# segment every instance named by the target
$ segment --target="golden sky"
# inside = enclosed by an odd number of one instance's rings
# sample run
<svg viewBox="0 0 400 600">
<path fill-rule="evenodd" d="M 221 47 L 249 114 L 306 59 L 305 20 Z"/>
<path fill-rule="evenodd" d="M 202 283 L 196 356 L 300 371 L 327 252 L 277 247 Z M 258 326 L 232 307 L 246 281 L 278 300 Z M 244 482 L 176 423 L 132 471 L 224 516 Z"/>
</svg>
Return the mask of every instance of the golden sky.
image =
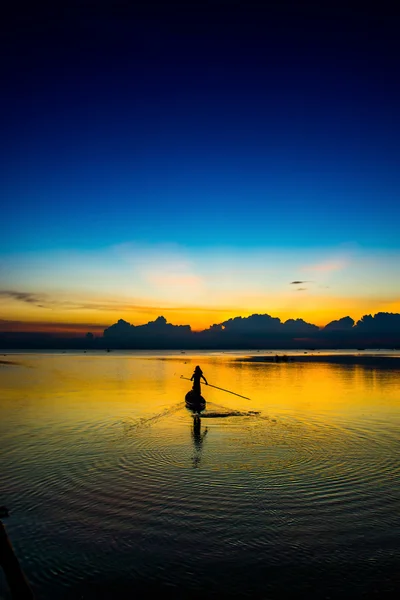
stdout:
<svg viewBox="0 0 400 600">
<path fill-rule="evenodd" d="M 122 318 L 135 325 L 146 323 L 162 315 L 172 324 L 188 324 L 197 331 L 236 316 L 247 316 L 254 313 L 267 313 L 284 321 L 290 318 L 300 318 L 320 326 L 347 315 L 357 320 L 365 314 L 380 312 L 400 312 L 400 255 L 394 251 L 373 251 L 347 245 L 331 248 L 292 250 L 215 248 L 194 250 L 174 245 L 147 246 L 132 244 L 123 244 L 94 251 L 78 251 L 39 252 L 3 256 L 0 261 L 1 284 L 0 295 L 0 318 L 3 322 L 0 330 L 11 329 L 44 331 L 91 330 L 97 332 Z"/>
</svg>

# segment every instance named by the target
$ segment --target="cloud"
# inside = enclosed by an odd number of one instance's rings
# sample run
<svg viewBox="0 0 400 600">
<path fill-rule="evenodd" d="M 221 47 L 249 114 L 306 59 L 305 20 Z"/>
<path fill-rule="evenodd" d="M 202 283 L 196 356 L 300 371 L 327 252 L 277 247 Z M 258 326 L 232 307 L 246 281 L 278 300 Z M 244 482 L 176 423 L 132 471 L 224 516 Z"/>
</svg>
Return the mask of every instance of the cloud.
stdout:
<svg viewBox="0 0 400 600">
<path fill-rule="evenodd" d="M 88 331 L 93 331 L 97 334 L 102 333 L 106 325 L 102 324 L 89 322 L 83 323 L 77 323 L 38 321 L 30 321 L 14 320 L 0 319 L 0 333 L 19 333 L 26 334 L 33 333 L 37 334 L 48 333 L 55 335 L 62 335 L 63 333 L 80 334 L 82 335 Z"/>
<path fill-rule="evenodd" d="M 332 331 L 348 331 L 352 329 L 354 325 L 354 321 L 351 317 L 347 316 L 340 319 L 332 321 L 325 326 L 324 330 L 325 332 Z"/>
<path fill-rule="evenodd" d="M 173 289 L 174 293 L 179 288 L 186 293 L 190 290 L 193 291 L 202 291 L 202 281 L 200 277 L 187 273 L 151 273 L 147 275 L 147 280 L 157 287 L 162 287 L 165 291 L 165 287 Z"/>
<path fill-rule="evenodd" d="M 100 324 L 81 323 L 77 324 L 65 323 L 29 322 L 0 320 L 0 339 L 5 347 L 30 347 L 29 343 L 40 342 L 41 336 L 51 334 L 56 345 L 58 338 L 63 340 L 67 337 L 81 335 L 78 347 L 84 340 L 84 334 L 88 331 L 96 332 L 99 348 L 108 347 L 113 339 L 117 345 L 121 342 L 123 347 L 142 348 L 280 348 L 299 348 L 307 344 L 314 348 L 332 348 L 332 340 L 335 347 L 350 348 L 361 347 L 391 347 L 400 345 L 400 313 L 380 313 L 374 315 L 365 315 L 354 326 L 354 320 L 348 316 L 330 323 L 324 329 L 300 319 L 289 319 L 283 324 L 279 318 L 264 314 L 254 314 L 247 317 L 235 317 L 214 325 L 206 330 L 194 332 L 189 325 L 171 325 L 164 316 L 144 324 L 135 326 L 122 319 L 104 330 L 104 337 L 100 336 L 102 328 Z M 29 346 L 20 346 L 21 342 Z"/>
<path fill-rule="evenodd" d="M 262 313 L 266 309 L 285 318 L 293 316 L 317 321 L 321 326 L 343 314 L 352 314 L 357 320 L 366 312 L 384 310 L 399 312 L 399 278 L 400 252 L 376 252 L 336 247 L 307 248 L 303 249 L 214 247 L 191 247 L 169 244 L 126 243 L 119 245 L 81 251 L 70 249 L 25 253 L 0 256 L 0 273 L 2 296 L 0 302 L 3 318 L 44 320 L 42 313 L 52 321 L 87 320 L 110 323 L 120 317 L 139 324 L 165 313 L 173 323 L 181 322 L 180 313 L 187 315 L 185 319 L 196 331 L 239 314 Z M 295 273 L 303 279 L 291 280 Z"/>
<path fill-rule="evenodd" d="M 327 273 L 335 271 L 341 270 L 347 266 L 348 261 L 344 259 L 336 259 L 332 260 L 328 260 L 328 261 L 306 266 L 301 269 L 307 271 L 312 271 L 322 273 Z"/>
<path fill-rule="evenodd" d="M 315 325 L 307 322 L 302 319 L 289 319 L 283 323 L 283 327 L 286 332 L 291 332 L 296 335 L 301 334 L 314 334 L 319 332 L 319 328 Z"/>
<path fill-rule="evenodd" d="M 304 287 L 300 288 L 297 288 L 296 292 L 297 291 L 304 291 L 308 289 Z"/>
<path fill-rule="evenodd" d="M 197 309 L 203 312 L 218 313 L 226 313 L 229 309 L 225 307 L 206 307 L 183 305 L 173 302 L 161 301 L 163 302 L 153 302 L 149 299 L 143 299 L 143 303 L 133 301 L 122 302 L 124 301 L 111 299 L 105 300 L 88 300 L 56 298 L 48 294 L 18 291 L 0 290 L 0 298 L 10 298 L 36 306 L 40 308 L 49 309 L 61 309 L 69 311 L 77 311 L 86 310 L 90 311 L 121 312 L 131 312 L 147 314 L 152 311 L 171 312 L 189 312 L 194 313 Z M 177 283 L 172 276 L 172 283 Z M 170 281 L 166 275 L 166 280 Z"/>
<path fill-rule="evenodd" d="M 224 348 L 255 347 L 259 348 L 296 347 L 305 343 L 317 347 L 325 347 L 334 340 L 335 344 L 339 343 L 344 347 L 355 347 L 354 343 L 367 344 L 380 344 L 383 339 L 396 345 L 400 340 L 400 314 L 388 313 L 379 313 L 374 316 L 366 315 L 354 326 L 354 320 L 348 316 L 330 323 L 323 329 L 302 319 L 289 319 L 283 324 L 279 318 L 264 314 L 253 314 L 247 317 L 238 316 L 216 324 L 208 329 L 195 333 L 188 325 L 173 326 L 163 316 L 142 326 L 134 326 L 122 319 L 103 332 L 107 343 L 114 338 L 133 347 L 150 347 L 154 344 L 158 347 L 183 347 L 194 348 L 203 346 Z"/>
<path fill-rule="evenodd" d="M 254 314 L 247 317 L 237 317 L 229 319 L 220 324 L 224 327 L 224 331 L 238 333 L 254 333 L 259 334 L 265 332 L 278 331 L 281 325 L 281 321 L 280 318 L 272 317 L 267 314 Z"/>
<path fill-rule="evenodd" d="M 8 298 L 46 309 L 56 309 L 54 308 L 69 310 L 94 310 L 107 311 L 130 310 L 130 309 L 139 310 L 142 308 L 147 310 L 149 307 L 133 304 L 135 303 L 125 303 L 118 301 L 90 301 L 72 300 L 52 297 L 48 294 L 10 290 L 0 290 L 0 298 Z"/>
<path fill-rule="evenodd" d="M 43 295 L 27 292 L 23 292 L 8 290 L 0 290 L 0 297 L 13 299 L 27 303 L 35 305 L 41 308 L 44 308 L 43 304 L 45 301 Z"/>
<path fill-rule="evenodd" d="M 400 314 L 379 312 L 373 316 L 371 315 L 364 315 L 356 324 L 355 329 L 363 333 L 394 334 L 400 334 Z"/>
</svg>

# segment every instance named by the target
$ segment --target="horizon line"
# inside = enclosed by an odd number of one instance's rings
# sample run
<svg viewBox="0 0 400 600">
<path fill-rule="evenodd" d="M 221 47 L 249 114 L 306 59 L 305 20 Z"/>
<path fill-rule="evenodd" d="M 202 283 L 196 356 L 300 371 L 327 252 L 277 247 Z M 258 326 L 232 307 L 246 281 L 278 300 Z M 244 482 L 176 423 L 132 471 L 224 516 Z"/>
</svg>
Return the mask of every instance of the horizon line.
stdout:
<svg viewBox="0 0 400 600">
<path fill-rule="evenodd" d="M 400 313 L 380 311 L 373 313 L 366 313 L 358 320 L 353 319 L 349 314 L 330 321 L 323 325 L 317 325 L 300 317 L 294 318 L 290 318 L 283 320 L 279 317 L 271 315 L 268 313 L 253 313 L 247 316 L 237 315 L 219 323 L 215 323 L 203 329 L 193 329 L 189 323 L 171 323 L 162 315 L 143 323 L 135 324 L 120 318 L 116 321 L 108 325 L 102 324 L 71 322 L 26 321 L 22 320 L 18 320 L 0 319 L 0 335 L 9 334 L 47 334 L 53 336 L 64 333 L 69 337 L 73 337 L 77 334 L 83 334 L 90 333 L 97 334 L 101 333 L 122 321 L 135 328 L 142 327 L 155 322 L 159 319 L 164 319 L 166 324 L 176 327 L 189 327 L 192 333 L 199 333 L 207 331 L 213 327 L 237 319 L 247 320 L 255 316 L 265 317 L 266 316 L 274 320 L 279 319 L 281 326 L 290 321 L 303 323 L 317 327 L 320 331 L 325 329 L 329 325 L 345 319 L 352 319 L 354 328 L 364 317 L 369 316 L 373 318 L 380 314 L 400 316 Z"/>
</svg>

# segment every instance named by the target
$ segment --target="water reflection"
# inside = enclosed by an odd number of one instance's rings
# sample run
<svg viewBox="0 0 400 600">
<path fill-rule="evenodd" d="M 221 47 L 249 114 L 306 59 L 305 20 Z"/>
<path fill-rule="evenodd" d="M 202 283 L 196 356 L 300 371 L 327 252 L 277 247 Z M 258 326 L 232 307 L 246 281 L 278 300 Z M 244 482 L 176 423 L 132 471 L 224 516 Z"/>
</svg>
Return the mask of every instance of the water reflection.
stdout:
<svg viewBox="0 0 400 600">
<path fill-rule="evenodd" d="M 99 576 L 129 578 L 134 564 L 134 590 L 140 581 L 151 584 L 156 579 L 174 590 L 182 589 L 182 597 L 193 597 L 193 586 L 206 597 L 224 597 L 225 590 L 240 597 L 285 598 L 290 572 L 299 573 L 292 580 L 293 597 L 307 596 L 310 589 L 315 589 L 314 598 L 337 597 L 345 590 L 354 597 L 373 587 L 382 592 L 385 578 L 394 580 L 398 559 L 400 484 L 399 457 L 400 393 L 398 369 L 347 364 L 286 362 L 253 363 L 225 354 L 142 356 L 130 352 L 97 355 L 24 355 L 17 365 L 0 364 L 0 436 L 2 444 L 0 459 L 1 503 L 14 508 L 9 531 L 24 562 L 24 568 L 42 600 L 54 600 L 76 585 L 72 598 L 106 597 L 85 594 L 81 586 L 90 578 L 100 587 Z M 189 386 L 180 376 L 189 375 L 200 361 L 209 382 L 204 410 L 187 411 L 184 398 Z M 223 392 L 220 388 L 228 388 L 252 400 Z"/>
<path fill-rule="evenodd" d="M 191 432 L 194 448 L 193 463 L 193 467 L 196 468 L 199 466 L 201 459 L 202 455 L 203 445 L 204 439 L 208 432 L 207 426 L 202 433 L 201 427 L 202 429 L 201 419 L 200 415 L 196 414 L 193 417 L 193 423 L 192 427 Z"/>
</svg>

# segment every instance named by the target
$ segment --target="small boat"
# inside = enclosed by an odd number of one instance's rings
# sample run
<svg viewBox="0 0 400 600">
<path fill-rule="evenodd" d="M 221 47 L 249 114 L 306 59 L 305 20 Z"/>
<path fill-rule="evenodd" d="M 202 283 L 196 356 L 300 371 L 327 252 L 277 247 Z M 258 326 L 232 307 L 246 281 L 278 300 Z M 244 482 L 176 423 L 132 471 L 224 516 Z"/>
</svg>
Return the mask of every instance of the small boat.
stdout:
<svg viewBox="0 0 400 600">
<path fill-rule="evenodd" d="M 196 394 L 192 389 L 185 395 L 185 403 L 187 408 L 194 411 L 199 412 L 205 409 L 206 405 L 206 401 L 202 395 Z"/>
</svg>

